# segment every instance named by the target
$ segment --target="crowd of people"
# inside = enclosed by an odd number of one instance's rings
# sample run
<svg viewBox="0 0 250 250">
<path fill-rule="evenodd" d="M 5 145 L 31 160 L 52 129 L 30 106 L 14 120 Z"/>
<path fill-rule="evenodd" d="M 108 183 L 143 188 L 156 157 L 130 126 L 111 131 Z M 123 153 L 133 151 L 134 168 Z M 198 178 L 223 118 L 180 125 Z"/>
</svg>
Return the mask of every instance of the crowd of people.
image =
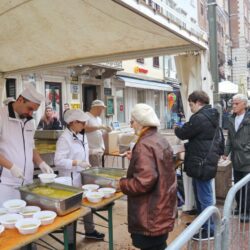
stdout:
<svg viewBox="0 0 250 250">
<path fill-rule="evenodd" d="M 173 152 L 171 146 L 166 139 L 161 136 L 158 130 L 160 122 L 153 108 L 147 104 L 141 103 L 135 105 L 130 115 L 130 123 L 137 137 L 137 141 L 130 150 L 126 152 L 129 163 L 127 175 L 119 180 L 117 188 L 128 196 L 128 229 L 134 246 L 143 250 L 162 250 L 166 248 L 166 242 L 168 235 L 173 229 L 176 215 L 177 199 L 177 186 L 175 168 L 173 162 Z M 185 124 L 175 124 L 174 129 L 175 134 L 179 139 L 188 141 L 185 145 L 184 171 L 192 178 L 193 187 L 198 214 L 202 213 L 207 207 L 214 204 L 212 186 L 211 182 L 216 174 L 218 161 L 221 155 L 225 160 L 231 155 L 234 172 L 234 179 L 235 183 L 239 181 L 250 172 L 249 166 L 250 158 L 250 114 L 247 110 L 247 97 L 241 94 L 233 96 L 233 113 L 229 120 L 228 136 L 224 152 L 219 149 L 217 134 L 219 123 L 219 112 L 209 104 L 209 96 L 203 91 L 195 91 L 188 96 L 189 107 L 193 114 Z M 33 182 L 34 165 L 38 166 L 44 173 L 53 173 L 53 169 L 43 161 L 35 147 L 34 140 L 34 134 L 36 129 L 32 115 L 39 107 L 44 98 L 32 85 L 23 90 L 16 100 L 9 100 L 0 111 L 0 189 L 3 193 L 0 197 L 0 206 L 8 199 L 21 198 L 17 187 Z M 64 129 L 56 144 L 56 149 L 54 161 L 60 176 L 70 176 L 74 187 L 81 187 L 82 183 L 79 172 L 84 169 L 102 166 L 102 158 L 105 150 L 102 133 L 111 131 L 110 127 L 103 124 L 100 117 L 106 107 L 102 100 L 93 100 L 90 111 L 86 113 L 79 109 L 71 109 L 66 104 L 62 123 L 51 107 L 47 106 L 37 128 L 47 130 Z M 104 239 L 105 235 L 95 230 L 92 212 L 84 217 L 85 237 L 100 240 Z M 241 214 L 240 220 L 249 221 L 249 214 L 243 214 L 243 208 L 250 208 L 250 189 L 245 197 L 236 197 L 238 214 Z M 213 237 L 214 233 L 214 224 L 211 220 L 203 225 L 201 235 L 194 235 L 193 239 Z M 16 143 L 20 140 L 24 143 Z"/>
</svg>

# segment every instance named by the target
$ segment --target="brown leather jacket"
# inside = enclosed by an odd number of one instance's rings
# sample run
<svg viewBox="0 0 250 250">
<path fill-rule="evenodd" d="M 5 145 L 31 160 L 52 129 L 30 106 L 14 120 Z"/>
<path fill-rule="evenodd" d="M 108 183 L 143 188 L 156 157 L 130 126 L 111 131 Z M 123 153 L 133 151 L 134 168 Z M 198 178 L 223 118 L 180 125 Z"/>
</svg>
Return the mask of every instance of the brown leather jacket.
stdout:
<svg viewBox="0 0 250 250">
<path fill-rule="evenodd" d="M 132 152 L 132 156 L 127 173 L 127 178 L 122 178 L 120 181 L 120 187 L 122 192 L 128 195 L 128 231 L 133 234 L 141 234 L 149 236 L 159 236 L 171 231 L 173 230 L 176 212 L 176 203 L 177 199 L 176 192 L 176 176 L 173 164 L 173 152 L 168 142 L 158 133 L 156 128 L 149 128 L 136 144 Z"/>
</svg>

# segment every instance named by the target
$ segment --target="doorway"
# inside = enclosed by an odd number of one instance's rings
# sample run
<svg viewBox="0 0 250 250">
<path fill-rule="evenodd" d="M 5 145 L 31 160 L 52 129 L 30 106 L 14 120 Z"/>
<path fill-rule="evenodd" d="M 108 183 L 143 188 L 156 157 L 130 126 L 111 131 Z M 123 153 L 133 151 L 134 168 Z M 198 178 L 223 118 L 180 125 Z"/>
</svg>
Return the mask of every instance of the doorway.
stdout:
<svg viewBox="0 0 250 250">
<path fill-rule="evenodd" d="M 96 99 L 97 99 L 97 87 L 95 86 L 84 86 L 83 84 L 82 93 L 83 91 L 82 95 L 84 99 L 83 100 L 83 108 L 84 112 L 86 112 L 90 110 L 92 101 Z"/>
</svg>

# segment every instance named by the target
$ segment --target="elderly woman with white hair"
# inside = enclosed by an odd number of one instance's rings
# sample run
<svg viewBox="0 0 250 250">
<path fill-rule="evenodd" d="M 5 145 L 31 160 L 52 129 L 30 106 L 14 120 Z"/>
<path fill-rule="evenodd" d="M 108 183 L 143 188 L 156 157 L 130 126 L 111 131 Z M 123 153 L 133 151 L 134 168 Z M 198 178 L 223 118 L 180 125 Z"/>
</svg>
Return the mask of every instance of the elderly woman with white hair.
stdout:
<svg viewBox="0 0 250 250">
<path fill-rule="evenodd" d="M 144 104 L 137 104 L 132 111 L 131 116 L 131 126 L 139 137 L 132 151 L 128 155 L 130 162 L 128 169 L 126 178 L 121 178 L 119 184 L 121 191 L 128 196 L 128 230 L 131 234 L 132 241 L 134 246 L 143 250 L 162 250 L 166 248 L 166 241 L 168 237 L 168 233 L 173 230 L 176 212 L 176 177 L 173 162 L 173 152 L 167 140 L 162 135 L 157 132 L 157 127 L 160 127 L 160 122 L 151 106 Z"/>
<path fill-rule="evenodd" d="M 86 122 L 89 118 L 88 119 L 88 115 L 79 109 L 76 110 L 67 110 L 64 115 L 64 121 L 66 122 L 67 126 L 63 133 L 59 138 L 56 144 L 56 149 L 54 161 L 57 168 L 58 168 L 60 176 L 71 176 L 73 185 L 80 188 L 82 186 L 81 177 L 80 171 L 89 167 L 90 167 L 89 160 L 89 150 L 87 138 L 84 132 Z M 105 235 L 95 230 L 93 220 L 93 214 L 91 213 L 83 217 L 84 218 L 85 238 L 100 240 L 104 240 L 103 239 Z"/>
</svg>

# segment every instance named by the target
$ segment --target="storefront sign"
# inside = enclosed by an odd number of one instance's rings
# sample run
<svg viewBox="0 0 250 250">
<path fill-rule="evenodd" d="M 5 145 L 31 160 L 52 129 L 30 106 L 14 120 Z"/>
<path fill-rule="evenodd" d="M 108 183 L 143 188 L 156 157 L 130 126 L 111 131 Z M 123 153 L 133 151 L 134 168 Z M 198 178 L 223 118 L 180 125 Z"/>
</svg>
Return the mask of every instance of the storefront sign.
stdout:
<svg viewBox="0 0 250 250">
<path fill-rule="evenodd" d="M 123 104 L 120 104 L 120 112 L 123 112 L 124 111 L 124 107 Z"/>
<path fill-rule="evenodd" d="M 143 68 L 141 68 L 137 66 L 135 67 L 134 68 L 134 73 L 140 73 L 147 74 L 148 72 L 148 70 Z"/>
<path fill-rule="evenodd" d="M 72 103 L 74 104 L 70 104 L 72 110 L 73 109 L 80 109 L 80 103 Z"/>
<path fill-rule="evenodd" d="M 71 93 L 76 94 L 80 93 L 79 92 L 79 85 L 77 84 L 72 84 L 70 85 L 71 91 Z"/>
</svg>

